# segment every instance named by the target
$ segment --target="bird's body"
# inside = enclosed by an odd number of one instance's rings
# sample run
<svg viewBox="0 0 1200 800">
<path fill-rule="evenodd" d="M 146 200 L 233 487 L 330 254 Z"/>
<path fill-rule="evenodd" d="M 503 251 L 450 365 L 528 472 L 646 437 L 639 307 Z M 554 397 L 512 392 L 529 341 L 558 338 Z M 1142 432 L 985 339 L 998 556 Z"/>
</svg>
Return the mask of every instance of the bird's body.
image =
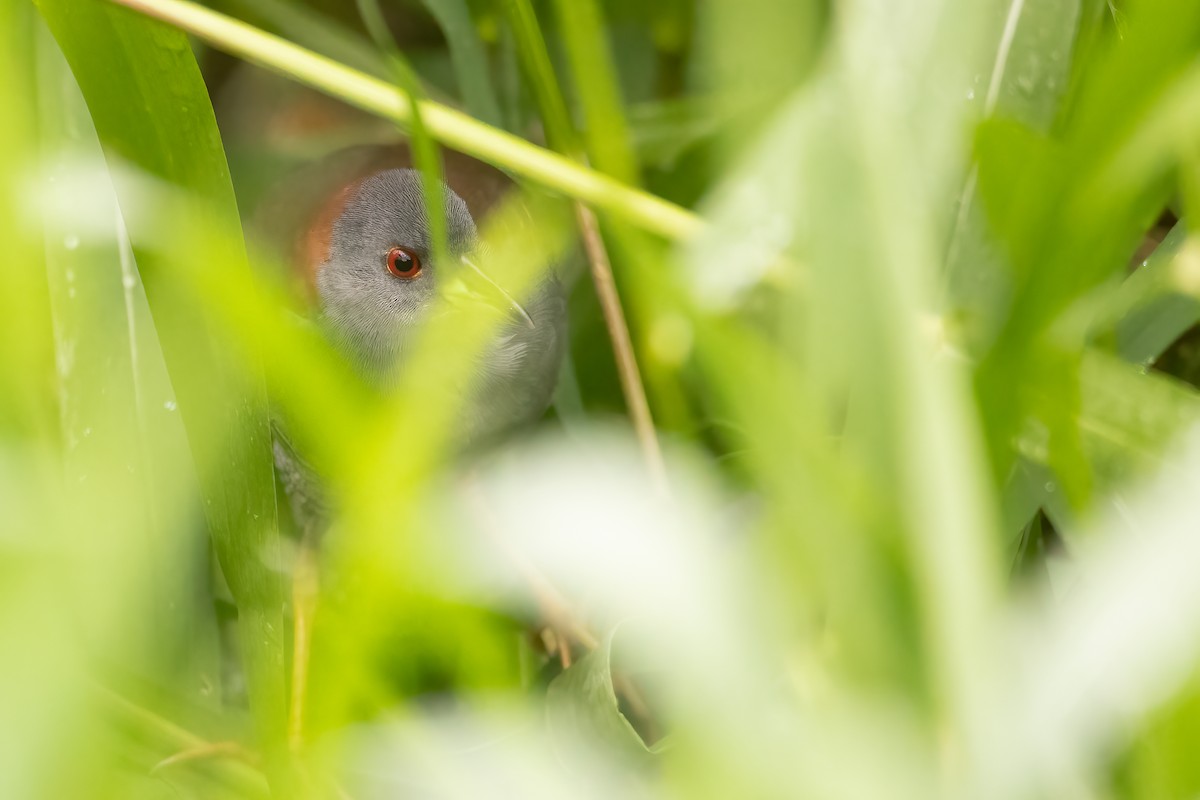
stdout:
<svg viewBox="0 0 1200 800">
<path fill-rule="evenodd" d="M 513 185 L 503 173 L 461 154 L 448 152 L 444 160 L 447 263 L 436 263 L 427 221 L 419 173 L 412 169 L 411 155 L 405 146 L 351 148 L 289 178 L 269 201 L 259 225 L 313 303 L 314 318 L 367 381 L 385 388 L 404 374 L 404 362 L 418 331 L 427 321 L 448 281 L 466 278 L 492 285 L 491 305 L 508 305 L 494 337 L 473 365 L 473 375 L 454 432 L 458 445 L 490 440 L 509 429 L 540 417 L 550 403 L 566 342 L 566 300 L 557 275 L 548 275 L 518 305 L 474 263 L 477 230 Z M 316 476 L 279 427 L 275 445 L 276 465 L 298 522 L 306 529 L 327 516 L 327 505 Z"/>
</svg>

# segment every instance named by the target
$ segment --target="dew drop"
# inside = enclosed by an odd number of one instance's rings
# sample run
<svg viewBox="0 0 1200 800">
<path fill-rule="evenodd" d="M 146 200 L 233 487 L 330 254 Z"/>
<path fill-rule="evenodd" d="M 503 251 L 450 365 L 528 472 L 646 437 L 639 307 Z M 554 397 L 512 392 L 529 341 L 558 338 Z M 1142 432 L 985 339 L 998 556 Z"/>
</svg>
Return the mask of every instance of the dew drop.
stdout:
<svg viewBox="0 0 1200 800">
<path fill-rule="evenodd" d="M 175 411 L 177 407 L 176 402 L 172 400 L 168 400 L 164 402 L 163 407 L 168 411 Z"/>
<path fill-rule="evenodd" d="M 77 249 L 80 243 L 80 240 L 78 236 L 74 234 L 69 234 L 64 238 L 63 243 L 64 247 L 69 250 L 73 250 Z"/>
</svg>

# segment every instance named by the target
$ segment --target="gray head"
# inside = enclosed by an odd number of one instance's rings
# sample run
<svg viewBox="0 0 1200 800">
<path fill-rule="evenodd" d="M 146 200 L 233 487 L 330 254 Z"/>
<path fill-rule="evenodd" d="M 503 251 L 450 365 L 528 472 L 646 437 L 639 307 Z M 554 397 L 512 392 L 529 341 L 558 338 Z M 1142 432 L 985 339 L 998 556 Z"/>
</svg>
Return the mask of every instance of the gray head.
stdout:
<svg viewBox="0 0 1200 800">
<path fill-rule="evenodd" d="M 435 262 L 419 172 L 409 169 L 393 169 L 378 173 L 354 187 L 331 227 L 327 257 L 318 270 L 316 284 L 324 318 L 336 339 L 368 367 L 383 367 L 393 363 L 400 351 L 406 331 L 421 322 L 438 296 L 438 283 L 459 268 L 460 260 L 473 248 L 477 229 L 463 200 L 443 184 L 447 230 L 447 265 Z"/>
</svg>

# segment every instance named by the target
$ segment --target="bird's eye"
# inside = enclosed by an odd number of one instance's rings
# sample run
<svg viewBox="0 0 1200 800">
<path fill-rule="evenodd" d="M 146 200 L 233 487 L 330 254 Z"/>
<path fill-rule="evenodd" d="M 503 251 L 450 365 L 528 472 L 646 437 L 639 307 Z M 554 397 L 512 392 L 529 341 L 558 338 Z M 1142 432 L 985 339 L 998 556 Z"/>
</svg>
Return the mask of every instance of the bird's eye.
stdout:
<svg viewBox="0 0 1200 800">
<path fill-rule="evenodd" d="M 393 276 L 404 279 L 411 279 L 417 277 L 421 272 L 422 266 L 419 258 L 416 253 L 399 247 L 393 247 L 388 252 L 386 258 L 386 265 L 388 270 Z"/>
</svg>

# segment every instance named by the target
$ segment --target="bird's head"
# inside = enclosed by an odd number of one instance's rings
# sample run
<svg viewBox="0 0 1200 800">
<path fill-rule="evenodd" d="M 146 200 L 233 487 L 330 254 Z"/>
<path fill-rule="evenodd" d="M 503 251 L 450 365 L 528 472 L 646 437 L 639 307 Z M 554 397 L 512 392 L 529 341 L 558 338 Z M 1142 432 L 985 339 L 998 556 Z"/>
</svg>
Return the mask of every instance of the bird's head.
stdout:
<svg viewBox="0 0 1200 800">
<path fill-rule="evenodd" d="M 464 201 L 447 187 L 443 187 L 447 240 L 445 263 L 437 263 L 425 206 L 420 172 L 409 169 L 389 169 L 348 188 L 336 202 L 329 223 L 324 259 L 317 268 L 316 285 L 321 311 L 335 337 L 358 354 L 385 359 L 397 351 L 407 331 L 427 317 L 438 296 L 439 283 L 456 276 L 476 240 L 476 227 Z"/>
<path fill-rule="evenodd" d="M 316 272 L 316 288 L 322 315 L 335 338 L 369 369 L 384 369 L 394 364 L 412 330 L 426 319 L 440 298 L 476 311 L 487 309 L 503 313 L 512 324 L 533 327 L 532 319 L 517 301 L 478 267 L 473 259 L 477 236 L 476 225 L 464 200 L 443 183 L 442 187 L 447 240 L 440 264 L 434 249 L 419 172 L 411 169 L 387 169 L 345 189 L 331 206 L 323 256 Z"/>
</svg>

